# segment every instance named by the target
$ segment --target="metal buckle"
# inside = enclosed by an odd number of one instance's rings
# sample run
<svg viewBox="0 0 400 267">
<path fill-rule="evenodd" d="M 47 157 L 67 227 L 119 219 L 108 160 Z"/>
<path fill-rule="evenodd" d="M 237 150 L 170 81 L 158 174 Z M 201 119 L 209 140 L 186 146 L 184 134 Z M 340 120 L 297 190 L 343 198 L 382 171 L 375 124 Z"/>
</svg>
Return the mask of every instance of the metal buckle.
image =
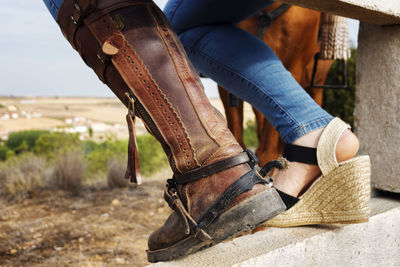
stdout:
<svg viewBox="0 0 400 267">
<path fill-rule="evenodd" d="M 348 85 L 347 64 L 345 60 L 338 60 L 342 62 L 342 71 L 343 83 L 341 84 L 335 84 L 331 85 L 323 84 L 316 84 L 315 79 L 315 78 L 317 71 L 318 66 L 318 62 L 320 59 L 320 53 L 316 53 L 314 57 L 314 63 L 310 87 L 313 88 L 332 89 L 348 89 Z"/>
<path fill-rule="evenodd" d="M 74 7 L 73 12 L 71 16 L 71 18 L 74 24 L 77 25 L 81 23 L 82 21 L 82 16 L 83 14 L 81 8 L 78 3 L 74 3 Z M 75 12 L 77 12 L 77 17 L 75 13 Z"/>
<path fill-rule="evenodd" d="M 255 154 L 251 151 L 247 149 L 246 151 L 247 155 L 248 153 L 249 159 L 248 163 L 252 169 L 256 166 L 258 165 L 259 161 Z"/>
<path fill-rule="evenodd" d="M 117 14 L 112 16 L 112 20 L 115 25 L 118 29 L 118 30 L 122 31 L 125 27 L 125 25 L 123 21 L 123 20 L 119 14 Z"/>
<path fill-rule="evenodd" d="M 105 54 L 102 50 L 101 46 L 99 46 L 97 53 L 97 58 L 104 64 L 109 63 L 109 62 L 111 58 L 110 56 Z"/>
</svg>

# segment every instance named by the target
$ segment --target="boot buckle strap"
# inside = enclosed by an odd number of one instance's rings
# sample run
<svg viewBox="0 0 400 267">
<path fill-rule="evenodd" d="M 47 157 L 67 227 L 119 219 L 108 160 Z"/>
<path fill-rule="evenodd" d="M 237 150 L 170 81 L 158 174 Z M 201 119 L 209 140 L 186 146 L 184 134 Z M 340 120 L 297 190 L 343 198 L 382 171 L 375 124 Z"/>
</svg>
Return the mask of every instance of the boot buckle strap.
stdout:
<svg viewBox="0 0 400 267">
<path fill-rule="evenodd" d="M 174 178 L 177 184 L 184 184 L 193 182 L 200 179 L 233 167 L 247 162 L 252 169 L 256 168 L 258 164 L 258 160 L 254 153 L 249 150 L 245 150 L 247 151 L 242 152 L 235 156 L 219 161 L 210 164 L 206 166 L 200 167 L 187 172 L 183 174 L 179 174 L 175 173 Z"/>
<path fill-rule="evenodd" d="M 80 6 L 76 1 L 74 4 L 74 7 L 72 12 L 71 19 L 75 25 L 80 25 L 82 23 L 83 19 L 83 14 L 82 10 Z"/>
<path fill-rule="evenodd" d="M 164 194 L 164 198 L 168 204 L 170 208 L 174 210 L 181 219 L 184 225 L 184 230 L 187 235 L 192 235 L 196 238 L 200 239 L 202 241 L 208 241 L 212 240 L 211 236 L 205 231 L 204 231 L 187 211 L 182 202 L 176 190 L 176 185 L 173 179 L 168 179 L 166 188 Z"/>
<path fill-rule="evenodd" d="M 73 0 L 73 9 L 71 19 L 75 25 L 79 26 L 82 23 L 84 18 L 95 9 L 97 5 L 97 1 L 95 0 L 83 0 L 85 1 L 79 0 Z"/>
<path fill-rule="evenodd" d="M 103 64 L 108 64 L 110 62 L 111 58 L 110 56 L 104 53 L 101 46 L 98 48 L 97 57 Z"/>
</svg>

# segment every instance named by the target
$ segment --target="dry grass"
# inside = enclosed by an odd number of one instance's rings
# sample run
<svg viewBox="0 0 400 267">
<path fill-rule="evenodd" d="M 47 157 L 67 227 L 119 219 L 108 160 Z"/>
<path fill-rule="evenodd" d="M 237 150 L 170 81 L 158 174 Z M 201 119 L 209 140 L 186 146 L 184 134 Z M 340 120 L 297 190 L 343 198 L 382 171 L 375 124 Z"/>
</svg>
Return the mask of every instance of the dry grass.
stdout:
<svg viewBox="0 0 400 267">
<path fill-rule="evenodd" d="M 113 158 L 108 164 L 107 179 L 107 183 L 110 188 L 118 188 L 127 187 L 129 182 L 124 176 L 125 176 L 126 164 L 126 160 L 122 160 L 117 158 Z"/>
<path fill-rule="evenodd" d="M 1 207 L 0 220 L 0 266 L 122 266 L 130 266 L 137 267 L 149 264 L 146 259 L 147 240 L 150 233 L 160 226 L 171 211 L 162 197 L 165 180 L 146 182 L 142 186 L 108 190 L 105 181 L 95 187 L 84 186 L 82 193 L 78 198 L 64 191 L 43 190 L 34 197 L 24 199 L 20 202 L 11 202 Z"/>
<path fill-rule="evenodd" d="M 42 157 L 29 153 L 13 158 L 5 162 L 0 165 L 0 193 L 8 199 L 20 199 L 46 186 L 50 175 L 50 170 L 46 166 L 46 160 Z"/>
<path fill-rule="evenodd" d="M 53 176 L 53 181 L 57 188 L 64 190 L 69 191 L 76 195 L 80 193 L 82 186 L 83 181 L 86 168 L 83 152 L 80 150 L 68 150 L 62 152 L 58 154 L 56 159 L 55 164 Z"/>
</svg>

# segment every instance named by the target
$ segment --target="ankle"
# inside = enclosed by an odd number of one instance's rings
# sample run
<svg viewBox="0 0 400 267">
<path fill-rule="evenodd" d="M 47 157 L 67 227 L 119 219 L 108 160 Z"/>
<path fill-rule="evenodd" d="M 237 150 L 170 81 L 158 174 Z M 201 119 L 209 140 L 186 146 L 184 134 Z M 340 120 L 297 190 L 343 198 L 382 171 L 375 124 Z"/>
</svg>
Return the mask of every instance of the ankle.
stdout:
<svg viewBox="0 0 400 267">
<path fill-rule="evenodd" d="M 321 175 L 321 171 L 317 165 L 313 165 L 296 162 L 289 162 L 289 168 L 286 170 L 280 170 L 275 173 L 274 178 L 274 186 L 278 189 L 292 196 L 299 196 L 311 185 L 313 181 Z M 336 146 L 336 157 L 339 163 L 340 162 L 351 159 L 357 154 L 359 147 L 359 143 L 358 139 L 350 130 L 346 130 L 340 137 Z M 311 132 L 295 141 L 294 144 L 304 146 L 313 147 L 317 147 L 318 141 L 323 129 L 318 129 L 318 130 Z"/>
<path fill-rule="evenodd" d="M 297 139 L 292 143 L 295 145 L 316 148 L 318 144 L 319 139 L 324 129 L 325 128 L 321 128 L 312 131 Z"/>
<path fill-rule="evenodd" d="M 340 162 L 351 159 L 352 158 L 356 155 L 359 149 L 359 141 L 355 134 L 350 131 L 351 130 L 346 130 L 340 137 L 336 147 L 336 157 L 338 162 Z"/>
<path fill-rule="evenodd" d="M 336 146 L 336 151 L 335 151 L 338 162 L 341 162 L 353 158 L 357 153 L 359 149 L 359 141 L 355 134 L 349 130 L 345 130 L 340 137 Z M 297 139 L 293 144 L 303 146 L 316 148 L 318 144 L 319 139 L 324 129 L 325 128 L 321 128 L 308 133 L 305 135 Z"/>
</svg>

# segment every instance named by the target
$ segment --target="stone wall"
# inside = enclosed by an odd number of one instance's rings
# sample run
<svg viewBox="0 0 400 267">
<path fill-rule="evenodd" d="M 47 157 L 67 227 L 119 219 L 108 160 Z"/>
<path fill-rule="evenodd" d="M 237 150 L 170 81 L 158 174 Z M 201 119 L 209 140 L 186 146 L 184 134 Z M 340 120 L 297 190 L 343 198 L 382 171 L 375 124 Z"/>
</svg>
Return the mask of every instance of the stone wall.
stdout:
<svg viewBox="0 0 400 267">
<path fill-rule="evenodd" d="M 400 26 L 378 26 L 361 22 L 360 26 L 359 35 L 357 61 L 357 83 L 355 115 L 355 123 L 356 133 L 359 137 L 361 142 L 361 153 L 370 155 L 372 166 L 372 186 L 378 189 L 400 193 L 400 83 Z"/>
</svg>

